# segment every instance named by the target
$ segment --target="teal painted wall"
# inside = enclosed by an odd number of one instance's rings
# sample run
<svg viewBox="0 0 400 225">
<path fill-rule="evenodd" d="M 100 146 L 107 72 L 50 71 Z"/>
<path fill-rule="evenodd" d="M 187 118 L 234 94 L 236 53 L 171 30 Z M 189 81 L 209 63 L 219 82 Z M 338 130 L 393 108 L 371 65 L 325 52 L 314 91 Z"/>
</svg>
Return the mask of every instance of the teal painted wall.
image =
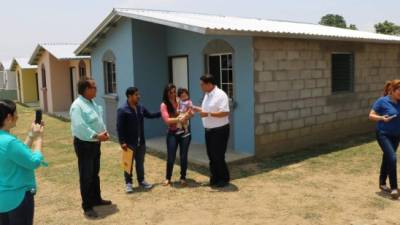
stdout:
<svg viewBox="0 0 400 225">
<path fill-rule="evenodd" d="M 234 111 L 233 125 L 233 129 L 230 136 L 234 138 L 234 146 L 235 150 L 252 154 L 255 148 L 254 131 L 254 101 L 253 56 L 252 37 L 222 36 L 208 36 L 186 31 L 180 30 L 173 28 L 167 28 L 167 52 L 169 56 L 178 55 L 189 55 L 189 83 L 192 101 L 196 104 L 200 106 L 203 95 L 200 89 L 199 83 L 199 79 L 205 72 L 203 49 L 209 41 L 216 39 L 222 39 L 229 43 L 235 51 L 233 55 L 234 78 L 234 99 L 237 103 L 237 107 Z M 199 117 L 195 117 L 192 121 L 192 126 L 193 140 L 200 143 L 204 143 L 204 133 L 201 121 Z"/>
<path fill-rule="evenodd" d="M 132 26 L 133 34 L 133 49 L 134 71 L 134 80 L 135 86 L 139 88 L 141 95 L 141 103 L 150 111 L 155 112 L 159 111 L 162 100 L 163 89 L 168 82 L 168 66 L 166 50 L 166 36 L 165 27 L 160 25 L 133 20 Z M 146 137 L 156 137 L 165 135 L 166 126 L 161 119 L 149 119 L 145 121 L 145 131 Z"/>
<path fill-rule="evenodd" d="M 116 58 L 116 64 L 118 105 L 120 105 L 126 100 L 125 91 L 128 87 L 134 85 L 133 49 L 132 36 L 132 20 L 128 19 L 122 19 L 111 31 L 107 33 L 106 37 L 96 45 L 91 55 L 92 76 L 96 80 L 98 88 L 96 102 L 102 105 L 106 110 L 104 97 L 105 93 L 104 81 L 103 62 L 103 56 L 107 50 L 111 50 L 114 54 Z M 110 130 L 111 133 L 115 134 L 116 130 Z"/>
<path fill-rule="evenodd" d="M 199 86 L 199 78 L 205 71 L 203 50 L 209 41 L 216 39 L 226 40 L 234 49 L 233 61 L 234 71 L 234 99 L 237 104 L 234 114 L 231 135 L 234 139 L 234 148 L 239 151 L 254 154 L 254 91 L 252 37 L 214 36 L 208 36 L 135 20 L 123 19 L 118 23 L 117 27 L 107 34 L 106 38 L 99 42 L 92 53 L 92 66 L 93 76 L 99 85 L 97 102 L 104 106 L 104 100 L 100 97 L 104 96 L 104 85 L 102 57 L 107 50 L 112 50 L 117 58 L 116 65 L 117 74 L 118 104 L 121 105 L 125 100 L 125 92 L 126 88 L 133 85 L 138 87 L 142 95 L 142 103 L 151 111 L 157 111 L 161 102 L 163 88 L 169 81 L 168 56 L 183 55 L 188 55 L 189 71 L 189 83 L 192 101 L 199 106 L 203 95 Z M 146 120 L 145 125 L 146 137 L 161 136 L 165 134 L 165 125 L 159 120 Z M 204 143 L 204 131 L 200 118 L 196 116 L 192 121 L 193 142 Z"/>
</svg>

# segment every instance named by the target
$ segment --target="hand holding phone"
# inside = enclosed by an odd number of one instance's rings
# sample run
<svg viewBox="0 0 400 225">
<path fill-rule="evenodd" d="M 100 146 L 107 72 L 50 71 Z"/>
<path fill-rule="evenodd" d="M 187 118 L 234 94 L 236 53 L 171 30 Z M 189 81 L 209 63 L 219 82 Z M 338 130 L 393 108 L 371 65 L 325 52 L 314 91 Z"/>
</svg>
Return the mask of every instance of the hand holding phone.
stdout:
<svg viewBox="0 0 400 225">
<path fill-rule="evenodd" d="M 42 110 L 38 109 L 40 110 L 36 110 L 35 120 L 35 124 L 41 124 L 42 122 Z"/>
</svg>

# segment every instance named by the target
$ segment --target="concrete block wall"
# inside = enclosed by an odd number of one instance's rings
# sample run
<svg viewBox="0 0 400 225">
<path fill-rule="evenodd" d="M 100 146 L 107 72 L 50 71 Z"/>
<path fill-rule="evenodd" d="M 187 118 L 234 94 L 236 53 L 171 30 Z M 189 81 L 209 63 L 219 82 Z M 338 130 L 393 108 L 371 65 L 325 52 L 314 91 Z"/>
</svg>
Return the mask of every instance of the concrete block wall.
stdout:
<svg viewBox="0 0 400 225">
<path fill-rule="evenodd" d="M 255 131 L 256 155 L 275 155 L 293 151 L 315 145 L 334 141 L 350 135 L 374 131 L 374 124 L 368 121 L 368 113 L 372 104 L 381 94 L 385 81 L 392 79 L 399 78 L 400 68 L 400 45 L 329 41 L 255 37 L 253 42 L 254 52 L 254 71 L 255 79 L 254 83 L 255 105 Z M 355 61 L 354 91 L 345 93 L 331 93 L 331 55 L 335 52 L 353 52 Z"/>
</svg>

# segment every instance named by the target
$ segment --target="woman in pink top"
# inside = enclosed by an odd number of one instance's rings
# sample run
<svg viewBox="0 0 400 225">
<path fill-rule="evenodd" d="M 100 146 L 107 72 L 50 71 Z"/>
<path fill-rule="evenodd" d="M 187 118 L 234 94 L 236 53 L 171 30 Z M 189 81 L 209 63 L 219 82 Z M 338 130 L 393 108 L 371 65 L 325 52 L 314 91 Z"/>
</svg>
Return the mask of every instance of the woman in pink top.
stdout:
<svg viewBox="0 0 400 225">
<path fill-rule="evenodd" d="M 180 147 L 180 164 L 181 170 L 180 181 L 183 186 L 187 185 L 186 176 L 188 161 L 188 150 L 190 145 L 191 139 L 191 135 L 183 137 L 182 134 L 177 134 L 178 129 L 177 126 L 178 123 L 186 122 L 189 118 L 189 116 L 179 119 L 177 110 L 178 108 L 178 103 L 176 97 L 176 88 L 174 84 L 169 84 L 165 87 L 163 97 L 163 101 L 160 107 L 162 118 L 168 127 L 166 140 L 167 146 L 167 158 L 166 179 L 163 186 L 168 186 L 172 184 L 171 179 L 178 146 Z"/>
</svg>

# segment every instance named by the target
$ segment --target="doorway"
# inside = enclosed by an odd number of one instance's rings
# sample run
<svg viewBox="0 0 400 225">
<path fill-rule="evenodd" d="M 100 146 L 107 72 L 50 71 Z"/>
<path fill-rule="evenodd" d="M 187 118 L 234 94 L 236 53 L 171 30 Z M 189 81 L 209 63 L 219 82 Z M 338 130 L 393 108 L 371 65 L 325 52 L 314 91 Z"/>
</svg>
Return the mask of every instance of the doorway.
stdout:
<svg viewBox="0 0 400 225">
<path fill-rule="evenodd" d="M 173 57 L 169 57 L 169 62 L 170 76 L 169 81 L 170 79 L 170 83 L 172 83 L 178 88 L 185 88 L 189 90 L 189 84 L 188 73 L 189 75 L 188 66 L 188 56 L 171 56 Z"/>
<path fill-rule="evenodd" d="M 16 73 L 17 79 L 18 97 L 18 101 L 22 103 L 22 94 L 21 89 L 22 91 L 21 84 L 21 79 L 19 71 L 17 71 L 17 75 Z"/>
<path fill-rule="evenodd" d="M 44 112 L 48 112 L 48 103 L 47 88 L 46 71 L 44 65 L 42 65 L 41 68 L 41 75 L 42 87 L 41 87 L 43 98 L 43 110 Z"/>
<path fill-rule="evenodd" d="M 76 86 L 78 82 L 78 78 L 76 72 L 76 67 L 70 67 L 70 86 L 71 102 L 72 102 L 76 99 L 78 95 L 77 91 L 77 87 Z"/>
</svg>

